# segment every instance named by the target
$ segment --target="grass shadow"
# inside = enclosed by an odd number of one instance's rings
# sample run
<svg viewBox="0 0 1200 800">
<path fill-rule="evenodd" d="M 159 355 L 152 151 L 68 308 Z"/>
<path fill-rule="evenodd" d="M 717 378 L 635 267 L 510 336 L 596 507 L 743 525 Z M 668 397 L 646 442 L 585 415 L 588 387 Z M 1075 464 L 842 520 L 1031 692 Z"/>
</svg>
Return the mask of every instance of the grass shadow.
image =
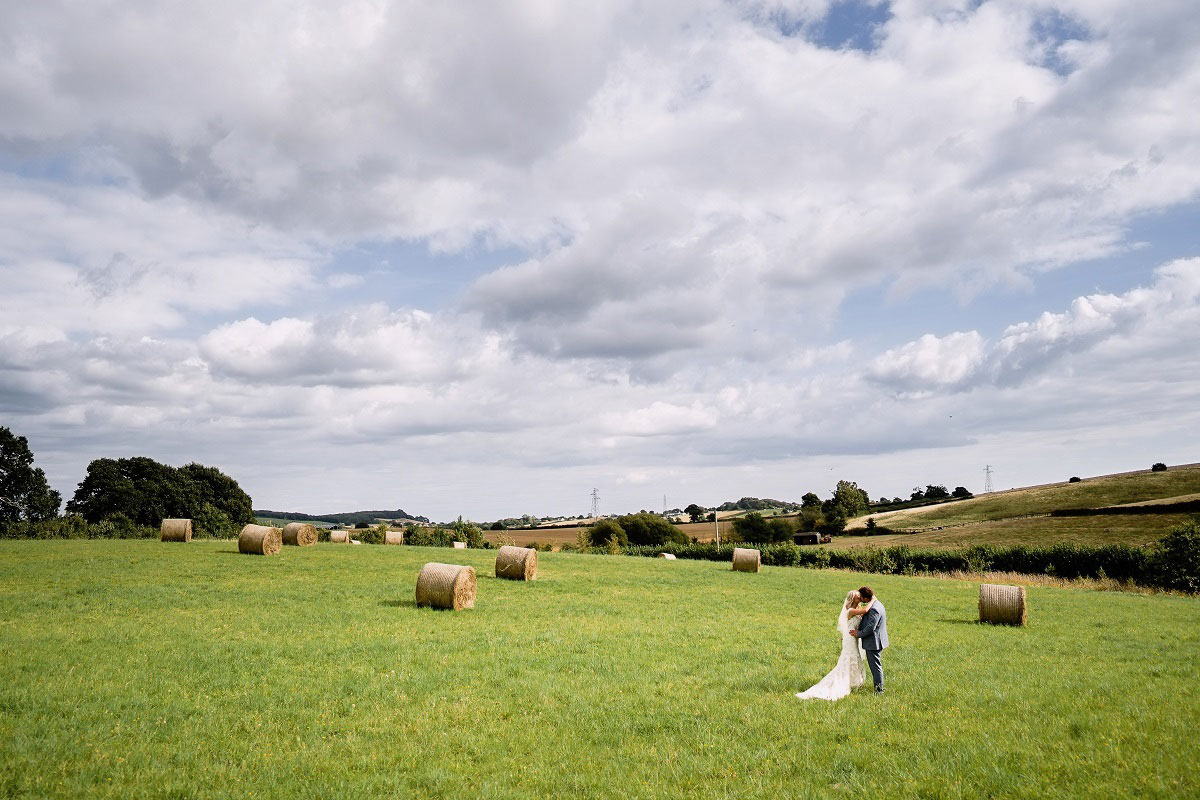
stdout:
<svg viewBox="0 0 1200 800">
<path fill-rule="evenodd" d="M 984 624 L 976 619 L 954 618 L 946 618 L 937 620 L 937 622 L 945 624 L 972 625 L 979 625 Z"/>
<path fill-rule="evenodd" d="M 378 605 L 385 607 L 397 608 L 406 607 L 417 607 L 415 599 L 406 599 L 402 600 L 398 599 L 396 600 L 387 600 L 383 601 Z"/>
</svg>

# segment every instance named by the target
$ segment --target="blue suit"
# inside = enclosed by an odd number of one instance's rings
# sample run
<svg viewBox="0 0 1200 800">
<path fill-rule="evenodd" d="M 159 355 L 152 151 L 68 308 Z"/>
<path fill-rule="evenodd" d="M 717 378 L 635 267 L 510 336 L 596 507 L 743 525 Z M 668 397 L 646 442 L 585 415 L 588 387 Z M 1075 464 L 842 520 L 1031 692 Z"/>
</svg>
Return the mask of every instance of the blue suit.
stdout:
<svg viewBox="0 0 1200 800">
<path fill-rule="evenodd" d="M 881 662 L 881 651 L 889 645 L 886 623 L 886 610 L 877 597 L 871 607 L 861 620 L 858 629 L 858 638 L 865 652 L 874 683 L 876 693 L 884 692 L 884 680 Z"/>
</svg>

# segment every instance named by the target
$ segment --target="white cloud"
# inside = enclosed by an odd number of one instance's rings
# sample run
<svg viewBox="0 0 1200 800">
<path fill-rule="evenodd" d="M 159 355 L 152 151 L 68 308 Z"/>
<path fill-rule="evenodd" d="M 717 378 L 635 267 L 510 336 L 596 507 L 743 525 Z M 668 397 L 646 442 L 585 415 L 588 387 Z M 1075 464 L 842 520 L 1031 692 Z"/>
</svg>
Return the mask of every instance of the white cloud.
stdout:
<svg viewBox="0 0 1200 800">
<path fill-rule="evenodd" d="M 1173 261 L 1157 269 L 1153 285 L 1135 288 L 1121 295 L 1099 294 L 1076 298 L 1065 313 L 1044 312 L 1036 320 L 1009 325 L 995 343 L 987 343 L 977 331 L 959 332 L 940 337 L 930 334 L 884 353 L 873 361 L 868 373 L 872 380 L 900 391 L 921 394 L 949 390 L 966 390 L 985 383 L 1002 386 L 1017 386 L 1061 364 L 1073 354 L 1094 350 L 1113 350 L 1126 360 L 1157 353 L 1177 356 L 1194 354 L 1200 339 L 1200 258 Z"/>
<path fill-rule="evenodd" d="M 51 2 L 15 5 L 0 18 L 0 336 L 0 411 L 57 447 L 56 480 L 67 490 L 87 457 L 133 451 L 243 465 L 273 501 L 311 502 L 316 464 L 343 447 L 379 466 L 376 474 L 345 477 L 344 491 L 370 493 L 420 485 L 436 515 L 468 487 L 503 507 L 528 487 L 639 474 L 646 482 L 774 474 L 760 463 L 832 472 L 827 455 L 948 452 L 1049 431 L 1086 439 L 1156 405 L 1148 442 L 1193 414 L 1198 268 L 1187 259 L 1163 267 L 1148 287 L 1118 294 L 1094 294 L 1001 331 L 927 329 L 925 336 L 838 327 L 837 305 L 861 286 L 890 287 L 898 302 L 918 287 L 951 286 L 965 299 L 1000 285 L 1038 286 L 1039 272 L 1129 250 L 1132 220 L 1200 198 L 1200 116 L 1180 112 L 1200 105 L 1200 21 L 1189 0 L 992 0 L 895 0 L 871 54 L 811 42 L 827 2 L 598 2 L 580 6 L 505 1 L 466 11 L 452 4 L 362 1 L 331 7 L 301 2 L 88 6 Z M 398 243 L 469 261 L 478 250 L 516 255 L 493 273 L 397 258 L 394 282 L 332 263 L 331 253 Z M 462 296 L 426 304 L 408 296 L 413 285 L 463 286 Z M 287 448 L 295 459 L 261 458 Z"/>
</svg>

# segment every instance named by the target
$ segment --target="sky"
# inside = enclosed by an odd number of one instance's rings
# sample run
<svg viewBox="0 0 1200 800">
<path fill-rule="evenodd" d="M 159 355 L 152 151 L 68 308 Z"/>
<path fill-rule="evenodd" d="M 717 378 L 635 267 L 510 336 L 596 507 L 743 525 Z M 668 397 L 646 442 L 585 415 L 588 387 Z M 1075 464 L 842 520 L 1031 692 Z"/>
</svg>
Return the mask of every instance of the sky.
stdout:
<svg viewBox="0 0 1200 800">
<path fill-rule="evenodd" d="M 1193 0 L 640 0 L 439 2 L 38 2 L 8 3 L 0 28 L 0 424 L 26 437 L 52 485 L 69 498 L 93 458 L 139 456 L 217 466 L 237 479 L 259 508 L 317 513 L 400 508 L 438 520 L 587 514 L 596 488 L 603 513 L 715 504 L 747 495 L 792 500 L 851 479 L 877 499 L 931 483 L 982 491 L 988 464 L 998 489 L 1200 460 L 1200 14 Z"/>
</svg>

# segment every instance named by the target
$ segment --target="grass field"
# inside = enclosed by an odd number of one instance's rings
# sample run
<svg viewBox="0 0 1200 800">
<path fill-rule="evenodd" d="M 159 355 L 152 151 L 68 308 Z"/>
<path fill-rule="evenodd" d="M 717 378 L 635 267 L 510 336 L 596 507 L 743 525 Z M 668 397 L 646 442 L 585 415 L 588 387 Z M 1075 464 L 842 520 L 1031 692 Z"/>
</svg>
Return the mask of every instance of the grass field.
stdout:
<svg viewBox="0 0 1200 800">
<path fill-rule="evenodd" d="M 854 535 L 835 536 L 828 547 L 838 549 L 872 546 L 883 547 L 902 545 L 918 548 L 962 547 L 985 543 L 998 546 L 1023 545 L 1039 546 L 1064 543 L 1091 545 L 1115 544 L 1144 545 L 1158 540 L 1176 526 L 1186 522 L 1194 516 L 1186 514 L 1158 514 L 1154 515 L 1117 515 L 1070 517 L 1052 517 L 1044 516 L 995 520 L 951 526 L 908 534 L 889 534 L 876 536 Z"/>
<path fill-rule="evenodd" d="M 879 524 L 893 529 L 922 530 L 940 526 L 1004 519 L 1036 514 L 1047 514 L 1052 510 L 1064 508 L 1091 508 L 1190 495 L 1200 492 L 1200 464 L 1173 467 L 1165 472 L 1144 471 L 1086 479 L 1076 483 L 1063 483 L 998 492 L 944 504 L 863 516 L 849 521 L 848 528 L 862 527 L 870 515 Z"/>
<path fill-rule="evenodd" d="M 5 541 L 0 553 L 0 797 L 248 797 L 989 797 L 1196 796 L 1199 746 L 1192 730 L 1200 702 L 1191 686 L 1200 667 L 1200 636 L 1187 621 L 1200 610 L 1200 599 L 1032 587 L 1028 629 L 975 625 L 977 585 L 969 582 L 766 567 L 760 575 L 733 573 L 722 563 L 542 553 L 540 580 L 528 585 L 491 578 L 493 552 L 319 545 L 268 558 L 240 556 L 231 542 Z M 834 704 L 793 698 L 831 668 L 839 649 L 832 621 L 846 589 L 872 584 L 888 608 L 892 647 L 885 653 L 888 695 L 859 692 Z M 426 560 L 472 563 L 480 574 L 477 608 L 459 614 L 415 608 L 414 577 Z"/>
</svg>

